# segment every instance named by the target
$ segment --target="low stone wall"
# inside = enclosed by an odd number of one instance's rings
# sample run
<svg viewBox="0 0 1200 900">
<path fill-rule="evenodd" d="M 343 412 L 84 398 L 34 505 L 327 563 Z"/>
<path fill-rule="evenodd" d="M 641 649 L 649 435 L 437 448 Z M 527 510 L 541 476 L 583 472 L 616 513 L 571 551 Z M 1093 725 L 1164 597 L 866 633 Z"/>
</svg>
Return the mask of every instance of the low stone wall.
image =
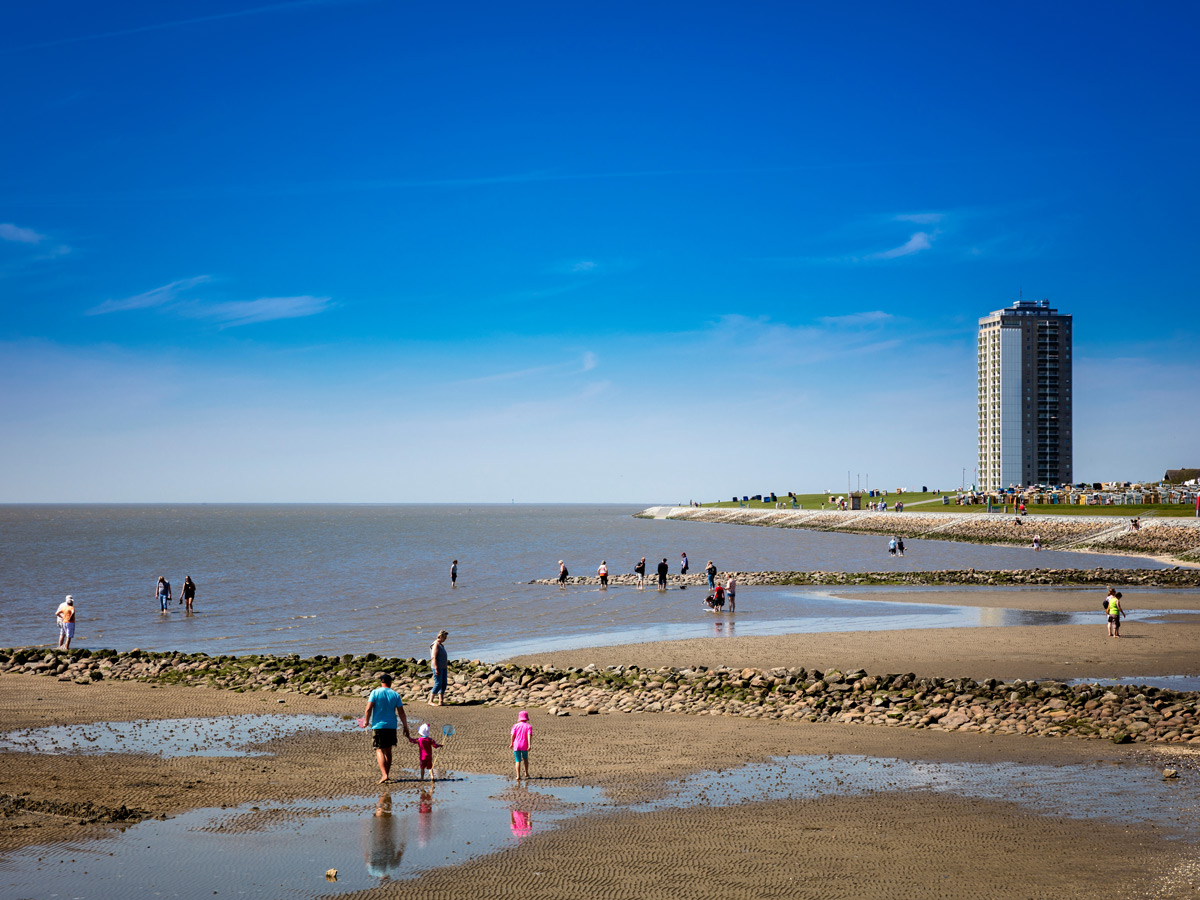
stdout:
<svg viewBox="0 0 1200 900">
<path fill-rule="evenodd" d="M 1030 544 L 1035 534 L 1039 536 L 1043 547 L 1065 541 L 1082 541 L 1110 530 L 1121 522 L 1106 521 L 1098 522 L 1090 518 L 1080 519 L 1037 516 L 1020 518 L 1012 516 L 998 517 L 985 514 L 974 514 L 965 520 L 939 532 L 936 538 L 994 544 Z"/>
<path fill-rule="evenodd" d="M 741 508 L 679 507 L 665 513 L 659 508 L 659 517 L 676 520 L 852 532 L 992 544 L 1029 545 L 1036 533 L 1044 546 L 1069 545 L 1072 549 L 1176 555 L 1183 559 L 1200 559 L 1200 519 L 1157 520 L 1145 516 L 1138 532 L 1131 531 L 1128 518 L 1117 516 L 1069 516 L 972 513 L 906 511 L 902 512 L 771 510 Z"/>
<path fill-rule="evenodd" d="M 801 667 L 768 669 L 709 667 L 640 669 L 635 666 L 567 668 L 487 664 L 457 660 L 451 662 L 448 702 L 543 708 L 555 715 L 658 713 L 731 716 L 970 732 L 1101 738 L 1119 743 L 1200 744 L 1200 694 L 1143 687 L 1071 686 L 1056 682 L 980 682 L 963 678 L 918 678 L 912 674 L 871 675 L 862 670 L 822 672 Z M 0 672 L 20 672 L 76 682 L 81 688 L 106 679 L 197 685 L 235 690 L 366 697 L 384 670 L 394 675 L 394 688 L 409 699 L 425 695 L 430 683 L 428 662 L 415 659 L 382 659 L 373 655 L 332 657 L 210 657 L 202 654 L 90 651 L 65 652 L 30 648 L 0 651 Z"/>
<path fill-rule="evenodd" d="M 1178 555 L 1200 552 L 1200 530 L 1194 527 L 1183 525 L 1161 523 L 1145 524 L 1137 531 L 1127 531 L 1096 542 L 1097 549 L 1111 549 L 1132 552 L 1165 552 Z"/>
<path fill-rule="evenodd" d="M 914 538 L 946 525 L 946 519 L 915 514 L 873 513 L 852 520 L 835 529 L 839 531 L 888 535 L 910 538 Z M 827 527 L 833 530 L 836 526 L 831 524 Z"/>
<path fill-rule="evenodd" d="M 813 571 L 719 572 L 721 582 L 735 575 L 739 587 L 759 585 L 772 586 L 801 585 L 1047 585 L 1115 586 L 1122 585 L 1153 587 L 1200 588 L 1200 569 L 1183 568 L 1159 569 L 1121 569 L 1097 567 L 1093 569 L 940 570 L 913 572 L 835 572 Z M 668 586 L 707 585 L 704 573 L 686 575 L 668 575 Z M 571 586 L 594 586 L 599 584 L 598 577 L 570 576 L 565 583 Z M 609 576 L 610 585 L 630 586 L 636 584 L 636 576 L 629 574 Z M 537 579 L 527 583 L 548 586 L 557 585 L 557 579 Z M 647 575 L 647 590 L 656 589 L 656 575 Z"/>
</svg>

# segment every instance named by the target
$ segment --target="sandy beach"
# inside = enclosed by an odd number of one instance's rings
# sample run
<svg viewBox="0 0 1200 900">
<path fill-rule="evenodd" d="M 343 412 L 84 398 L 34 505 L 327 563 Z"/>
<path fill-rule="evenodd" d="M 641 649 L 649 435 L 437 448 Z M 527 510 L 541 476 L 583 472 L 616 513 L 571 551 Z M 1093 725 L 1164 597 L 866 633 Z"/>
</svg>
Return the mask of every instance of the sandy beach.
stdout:
<svg viewBox="0 0 1200 900">
<path fill-rule="evenodd" d="M 1200 795 L 1197 749 L 1014 735 L 955 733 L 828 723 L 661 714 L 553 716 L 535 707 L 534 795 L 543 785 L 574 784 L 603 788 L 608 804 L 492 854 L 371 889 L 363 897 L 880 897 L 1196 897 L 1195 838 L 1163 826 L 1123 820 L 1119 811 L 1138 808 L 1138 794 L 1120 795 L 1127 781 L 1175 767 L 1182 808 L 1195 812 Z M 376 775 L 367 737 L 348 722 L 345 731 L 301 733 L 269 742 L 270 756 L 229 757 L 0 753 L 0 792 L 11 806 L 0 824 L 0 852 L 96 837 L 115 827 L 101 822 L 80 824 L 84 814 L 124 807 L 167 818 L 202 807 L 370 794 Z M 1137 624 L 1120 640 L 1105 639 L 1101 624 L 712 639 L 567 651 L 536 658 L 554 664 L 705 664 L 838 666 L 947 676 L 1004 677 L 1196 673 L 1198 627 L 1187 620 Z M 665 801 L 674 779 L 705 772 L 728 773 L 772 758 L 810 755 L 834 771 L 843 754 L 935 764 L 981 763 L 988 767 L 1110 767 L 1118 814 L 1098 819 L 1049 814 L 1014 799 L 925 790 L 788 796 L 727 806 L 683 805 L 631 811 L 627 807 Z M 109 681 L 84 686 L 47 677 L 8 674 L 0 678 L 0 709 L 8 729 L 187 716 L 228 716 L 251 713 L 361 716 L 362 700 Z M 457 730 L 445 766 L 460 773 L 508 774 L 507 733 L 515 717 L 513 709 L 450 704 L 435 716 Z M 1087 608 L 1091 592 L 1010 592 L 1010 601 L 1038 608 Z M 413 802 L 418 788 L 402 747 L 390 791 L 398 805 Z M 905 595 L 926 602 L 992 604 L 994 599 L 969 590 Z M 1167 593 L 1138 596 L 1142 608 L 1195 608 L 1195 599 Z M 418 698 L 405 697 L 410 715 L 418 718 L 431 712 Z M 315 882 L 311 895 L 338 891 L 337 885 Z"/>
</svg>

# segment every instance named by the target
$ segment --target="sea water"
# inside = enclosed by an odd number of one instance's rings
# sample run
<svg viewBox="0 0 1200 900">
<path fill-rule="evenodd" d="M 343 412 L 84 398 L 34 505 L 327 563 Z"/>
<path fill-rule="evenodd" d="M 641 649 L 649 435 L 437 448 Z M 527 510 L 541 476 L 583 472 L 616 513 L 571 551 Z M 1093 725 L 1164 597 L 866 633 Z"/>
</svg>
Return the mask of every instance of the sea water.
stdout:
<svg viewBox="0 0 1200 900">
<path fill-rule="evenodd" d="M 618 505 L 197 505 L 0 505 L 0 626 L 5 646 L 55 643 L 54 611 L 66 593 L 76 596 L 78 647 L 199 651 L 215 654 L 375 652 L 384 656 L 425 656 L 436 632 L 447 629 L 451 656 L 496 659 L 519 652 L 631 640 L 656 640 L 728 631 L 702 612 L 702 589 L 639 592 L 627 587 L 548 587 L 527 584 L 532 579 L 555 577 L 562 558 L 573 575 L 593 575 L 603 559 L 613 574 L 629 572 L 642 555 L 652 569 L 665 556 L 674 574 L 685 551 L 695 572 L 710 559 L 722 570 L 903 571 L 960 568 L 986 569 L 1159 566 L 1134 558 L 921 540 L 908 540 L 905 558 L 889 557 L 886 537 L 633 518 L 640 506 Z M 845 604 L 814 608 L 829 593 L 742 587 L 736 626 L 755 634 L 800 616 L 854 619 Z M 194 616 L 175 602 L 164 616 L 153 594 L 158 574 L 167 576 L 177 599 L 186 574 L 198 584 Z M 459 562 L 458 587 L 451 588 L 449 573 L 453 559 Z"/>
</svg>

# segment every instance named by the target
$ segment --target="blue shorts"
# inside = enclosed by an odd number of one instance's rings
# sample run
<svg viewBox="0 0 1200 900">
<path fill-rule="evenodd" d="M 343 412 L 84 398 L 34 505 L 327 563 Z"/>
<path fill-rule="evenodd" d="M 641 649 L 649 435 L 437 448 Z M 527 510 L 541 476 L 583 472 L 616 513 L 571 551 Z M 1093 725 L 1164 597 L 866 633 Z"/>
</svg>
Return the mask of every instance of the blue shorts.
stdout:
<svg viewBox="0 0 1200 900">
<path fill-rule="evenodd" d="M 435 671 L 434 676 L 434 682 L 431 691 L 431 695 L 444 694 L 446 690 L 447 678 L 447 669 L 440 672 Z"/>
<path fill-rule="evenodd" d="M 513 750 L 515 762 L 527 762 L 529 750 Z"/>
</svg>

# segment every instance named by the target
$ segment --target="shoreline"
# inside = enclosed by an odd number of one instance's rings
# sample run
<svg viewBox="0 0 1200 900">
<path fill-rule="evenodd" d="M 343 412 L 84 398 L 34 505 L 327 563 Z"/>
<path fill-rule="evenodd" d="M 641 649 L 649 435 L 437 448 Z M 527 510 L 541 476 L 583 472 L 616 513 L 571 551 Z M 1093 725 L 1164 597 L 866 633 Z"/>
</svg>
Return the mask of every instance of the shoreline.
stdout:
<svg viewBox="0 0 1200 900">
<path fill-rule="evenodd" d="M 988 716 L 989 732 L 1026 731 L 1029 724 L 1077 736 L 1200 745 L 1200 697 L 1200 693 L 1145 688 L 1182 706 L 1173 725 L 1125 731 L 1131 720 L 1111 705 L 1124 695 L 1085 684 L 1068 687 L 1059 680 L 1198 675 L 1200 667 L 1195 651 L 1200 634 L 1200 616 L 1161 616 L 1158 621 L 1126 622 L 1122 639 L 1109 638 L 1100 612 L 1096 623 L 958 627 L 689 638 L 524 654 L 499 662 L 451 660 L 451 693 L 470 706 L 541 708 L 554 716 L 639 712 L 895 724 L 914 728 L 945 729 L 943 717 L 930 711 L 932 696 L 969 690 L 980 703 L 1008 703 L 1006 716 Z M 55 651 L 25 648 L 0 651 L 0 674 L 52 678 L 84 689 L 114 681 L 274 695 L 280 704 L 295 696 L 329 700 L 367 695 L 383 671 L 391 672 L 402 695 L 421 696 L 432 677 L 426 659 L 383 658 L 375 654 L 312 657 L 261 655 L 238 657 L 142 651 Z M 1038 610 L 1052 616 L 1086 609 L 1091 592 L 1052 592 L 1023 597 L 1006 590 L 1006 608 Z M 886 597 L 889 602 L 995 606 L 991 592 L 962 590 Z M 1043 694 L 1042 680 L 1053 696 L 1065 696 L 1075 712 L 1068 722 L 1051 722 L 1040 707 L 1029 719 L 1024 694 Z M 1130 603 L 1144 609 L 1200 610 L 1200 593 L 1177 594 L 1145 592 Z M 876 716 L 880 691 L 886 692 L 890 721 Z M 829 671 L 847 676 L 829 680 Z"/>
<path fill-rule="evenodd" d="M 491 666 L 454 659 L 446 708 L 421 703 L 430 680 L 427 662 L 363 655 L 304 659 L 78 651 L 75 669 L 68 657 L 38 648 L 18 670 L 0 665 L 0 709 L 9 730 L 190 716 L 281 715 L 358 716 L 378 670 L 402 671 L 397 683 L 411 719 L 454 724 L 451 772 L 512 774 L 503 741 L 519 708 L 528 708 L 535 728 L 535 780 L 499 795 L 512 808 L 540 809 L 546 788 L 558 783 L 600 787 L 611 803 L 464 864 L 444 863 L 409 880 L 385 882 L 357 897 L 414 899 L 440 892 L 499 898 L 517 873 L 530 900 L 559 900 L 572 884 L 578 895 L 713 900 L 718 896 L 794 895 L 797 864 L 814 896 L 846 891 L 871 900 L 945 890 L 945 877 L 954 877 L 955 896 L 1123 898 L 1134 884 L 1147 896 L 1170 897 L 1194 857 L 1195 843 L 1152 825 L 1073 816 L 1071 779 L 1106 779 L 1119 770 L 1124 791 L 1172 766 L 1189 785 L 1200 773 L 1200 692 L 1072 685 L 1028 678 L 1032 669 L 1100 659 L 1120 673 L 1167 669 L 1193 660 L 1200 623 L 1137 623 L 1121 641 L 1104 639 L 1101 625 L 721 638 L 541 654 Z M 349 723 L 344 731 L 298 733 L 258 745 L 273 756 L 218 757 L 0 751 L 0 852 L 78 845 L 149 818 L 167 819 L 192 810 L 342 798 L 369 823 L 381 792 L 393 804 L 399 827 L 417 828 L 425 801 L 403 751 L 392 783 L 379 789 L 368 739 Z M 734 778 L 741 769 L 788 757 L 818 760 L 832 785 L 843 759 L 867 759 L 873 766 L 916 765 L 1051 766 L 1062 794 L 1062 811 L 1035 811 L 1006 796 L 1001 799 L 886 787 L 865 797 L 839 791 L 810 795 L 800 783 L 782 799 L 743 801 L 724 807 L 662 805 L 645 813 L 627 809 L 637 804 L 662 803 L 671 783 L 694 776 Z M 902 591 L 910 601 L 986 605 L 999 592 L 1013 605 L 1053 610 L 1087 609 L 1092 591 L 1044 590 Z M 356 856 L 296 862 L 316 895 L 335 888 L 320 881 L 327 865 L 362 866 L 360 848 Z M 1200 608 L 1200 597 L 1159 589 L 1138 593 L 1141 608 Z M 1115 841 L 1136 854 L 1114 885 L 1096 840 Z M 715 894 L 695 879 L 695 867 L 712 864 Z M 433 806 L 455 803 L 452 786 L 439 788 Z M 722 852 L 696 851 L 717 829 Z M 1012 875 L 1009 854 L 1020 853 L 1029 872 Z M 1001 662 L 1026 673 L 1000 682 Z M 324 690 L 317 668 L 338 691 Z"/>
<path fill-rule="evenodd" d="M 1039 568 L 994 570 L 956 569 L 921 571 L 886 571 L 864 572 L 826 571 L 723 571 L 718 574 L 721 582 L 734 575 L 739 586 L 898 586 L 994 586 L 1001 585 L 1024 586 L 1136 586 L 1191 589 L 1200 587 L 1200 568 L 1188 565 L 1170 569 L 1098 568 L 1092 569 L 1047 569 Z M 685 576 L 676 574 L 667 575 L 667 586 L 704 586 L 707 582 L 704 573 L 691 573 Z M 568 586 L 600 586 L 599 577 L 589 576 L 568 576 L 564 584 Z M 609 586 L 628 587 L 638 584 L 635 574 L 609 575 Z M 533 579 L 526 584 L 551 587 L 559 584 L 558 579 Z M 646 590 L 652 592 L 657 585 L 650 575 L 645 580 Z"/>
<path fill-rule="evenodd" d="M 1135 532 L 1121 516 L 1039 515 L 1021 517 L 1015 514 L 960 513 L 945 511 L 906 510 L 902 512 L 720 508 L 710 507 L 650 507 L 634 515 L 639 518 L 880 535 L 894 535 L 908 539 L 975 543 L 994 546 L 1026 546 L 1035 534 L 1041 535 L 1043 549 L 1170 560 L 1169 565 L 1200 567 L 1200 518 L 1146 518 Z"/>
</svg>

